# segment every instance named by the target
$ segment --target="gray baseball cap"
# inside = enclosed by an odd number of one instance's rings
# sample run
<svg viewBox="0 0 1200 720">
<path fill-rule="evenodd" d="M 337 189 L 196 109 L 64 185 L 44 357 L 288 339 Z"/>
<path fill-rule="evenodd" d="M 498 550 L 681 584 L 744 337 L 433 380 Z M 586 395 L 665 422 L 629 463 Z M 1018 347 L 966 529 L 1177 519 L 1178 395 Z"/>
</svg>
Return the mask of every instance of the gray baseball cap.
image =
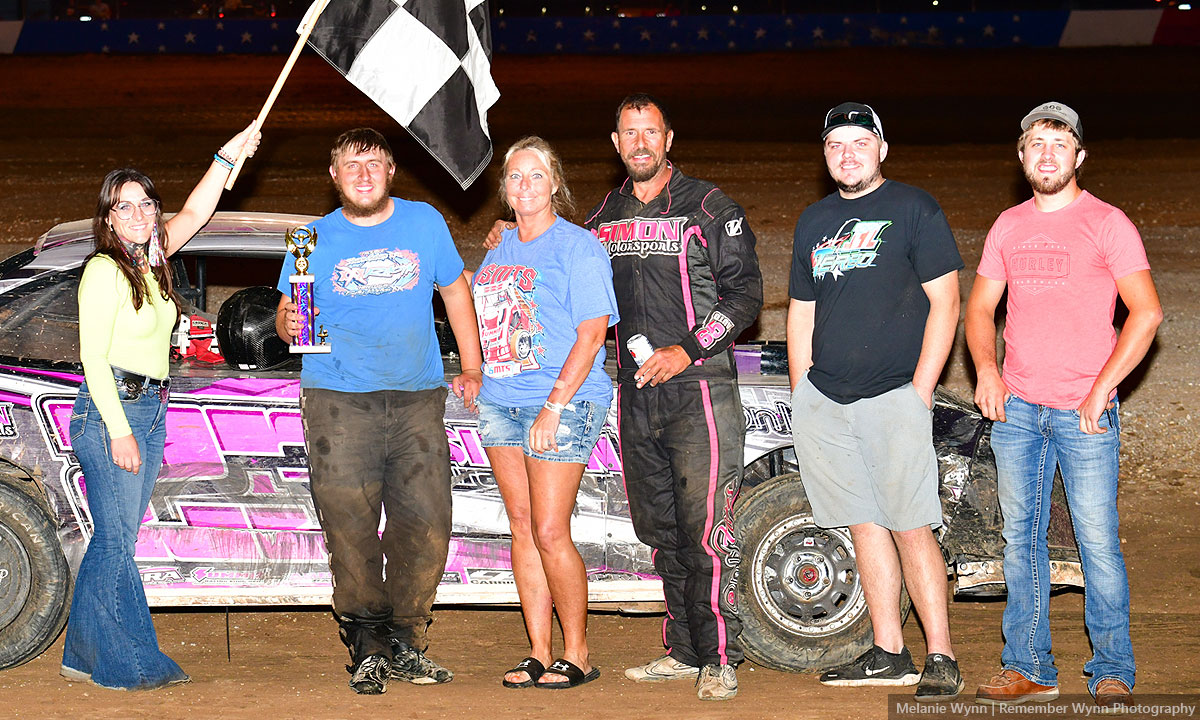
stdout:
<svg viewBox="0 0 1200 720">
<path fill-rule="evenodd" d="M 1021 127 L 1022 131 L 1028 130 L 1034 122 L 1045 119 L 1056 120 L 1067 124 L 1078 138 L 1082 141 L 1082 127 L 1078 113 L 1070 107 L 1062 103 L 1051 101 L 1038 106 L 1028 113 L 1021 121 Z"/>
</svg>

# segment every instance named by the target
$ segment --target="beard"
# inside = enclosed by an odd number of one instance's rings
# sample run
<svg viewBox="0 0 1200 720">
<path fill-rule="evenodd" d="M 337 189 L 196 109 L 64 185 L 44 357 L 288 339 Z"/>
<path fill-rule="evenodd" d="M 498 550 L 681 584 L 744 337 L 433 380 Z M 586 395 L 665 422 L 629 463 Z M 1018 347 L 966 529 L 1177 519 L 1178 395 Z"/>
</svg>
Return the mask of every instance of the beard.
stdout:
<svg viewBox="0 0 1200 720">
<path fill-rule="evenodd" d="M 1047 177 L 1038 175 L 1026 167 L 1024 174 L 1034 191 L 1042 195 L 1054 195 L 1067 187 L 1076 176 L 1075 167 L 1069 167 L 1062 175 Z"/>
<path fill-rule="evenodd" d="M 385 187 L 385 191 L 379 199 L 367 205 L 360 204 L 345 194 L 340 184 L 335 183 L 335 187 L 342 205 L 344 215 L 351 217 L 370 217 L 384 210 L 390 200 L 390 191 L 393 179 L 389 178 Z"/>
<path fill-rule="evenodd" d="M 637 148 L 627 156 L 623 158 L 625 166 L 630 178 L 637 183 L 649 181 L 657 175 L 665 165 L 665 157 L 658 157 L 651 165 L 640 167 L 631 164 L 631 159 L 639 153 L 645 152 L 650 153 L 646 148 Z M 652 152 L 650 157 L 654 157 Z"/>
<path fill-rule="evenodd" d="M 835 183 L 841 192 L 851 195 L 857 194 L 865 191 L 873 186 L 881 177 L 881 171 L 878 167 L 873 174 L 853 184 L 846 184 L 840 181 L 835 180 Z"/>
</svg>

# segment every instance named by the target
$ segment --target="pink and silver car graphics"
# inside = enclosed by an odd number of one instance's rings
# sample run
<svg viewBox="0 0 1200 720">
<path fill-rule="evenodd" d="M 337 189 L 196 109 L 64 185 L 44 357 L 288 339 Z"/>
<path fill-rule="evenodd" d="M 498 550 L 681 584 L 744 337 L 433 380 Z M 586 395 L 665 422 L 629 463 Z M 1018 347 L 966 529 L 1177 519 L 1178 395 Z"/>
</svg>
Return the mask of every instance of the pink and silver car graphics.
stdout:
<svg viewBox="0 0 1200 720">
<path fill-rule="evenodd" d="M 409 290 L 417 285 L 420 275 L 420 263 L 418 255 L 411 250 L 393 249 L 378 249 L 363 252 L 355 257 L 344 258 L 335 265 L 332 277 L 334 291 L 340 294 L 354 296 L 384 294 Z"/>
</svg>

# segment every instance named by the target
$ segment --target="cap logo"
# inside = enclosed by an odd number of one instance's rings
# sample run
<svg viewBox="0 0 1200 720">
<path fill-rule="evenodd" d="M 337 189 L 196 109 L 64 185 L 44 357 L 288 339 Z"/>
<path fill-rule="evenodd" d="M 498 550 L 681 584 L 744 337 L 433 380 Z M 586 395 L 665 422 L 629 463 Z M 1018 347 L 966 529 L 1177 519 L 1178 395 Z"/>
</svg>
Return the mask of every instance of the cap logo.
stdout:
<svg viewBox="0 0 1200 720">
<path fill-rule="evenodd" d="M 1078 113 L 1067 105 L 1056 102 L 1048 102 L 1040 105 L 1028 113 L 1022 120 L 1020 125 L 1023 130 L 1027 130 L 1036 122 L 1040 120 L 1055 120 L 1066 124 L 1077 137 L 1082 138 L 1082 128 Z"/>
<path fill-rule="evenodd" d="M 844 103 L 827 112 L 821 137 L 825 138 L 833 129 L 846 126 L 862 128 L 876 135 L 882 142 L 883 138 L 882 124 L 874 110 L 868 105 L 857 103 Z"/>
</svg>

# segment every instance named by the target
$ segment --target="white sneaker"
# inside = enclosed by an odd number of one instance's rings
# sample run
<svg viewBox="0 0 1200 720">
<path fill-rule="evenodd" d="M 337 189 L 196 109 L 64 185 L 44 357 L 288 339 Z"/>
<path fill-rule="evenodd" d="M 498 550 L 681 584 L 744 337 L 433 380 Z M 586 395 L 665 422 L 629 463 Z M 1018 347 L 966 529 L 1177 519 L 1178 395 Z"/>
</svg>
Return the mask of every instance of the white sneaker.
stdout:
<svg viewBox="0 0 1200 720">
<path fill-rule="evenodd" d="M 699 671 L 698 668 L 678 661 L 667 654 L 644 665 L 626 669 L 624 674 L 627 678 L 636 682 L 661 682 L 674 679 L 695 679 Z"/>
<path fill-rule="evenodd" d="M 736 672 L 732 665 L 722 665 L 710 664 L 703 667 L 700 672 L 697 684 L 697 695 L 700 700 L 726 700 L 735 697 L 738 690 Z"/>
</svg>

